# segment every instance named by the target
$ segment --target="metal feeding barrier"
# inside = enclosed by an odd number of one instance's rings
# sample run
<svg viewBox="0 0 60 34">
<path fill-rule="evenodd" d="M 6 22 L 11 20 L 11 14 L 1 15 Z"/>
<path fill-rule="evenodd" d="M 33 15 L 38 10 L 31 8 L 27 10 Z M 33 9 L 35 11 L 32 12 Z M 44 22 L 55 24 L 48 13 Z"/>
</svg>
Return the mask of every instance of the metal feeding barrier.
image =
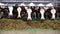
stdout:
<svg viewBox="0 0 60 34">
<path fill-rule="evenodd" d="M 60 7 L 60 6 L 58 6 L 60 2 L 59 0 L 0 0 L 0 2 L 8 5 L 8 6 L 12 5 L 10 6 L 15 6 L 15 4 L 19 4 L 18 5 L 22 3 L 26 4 L 27 7 L 27 4 L 32 3 L 36 4 L 36 5 L 41 3 L 46 4 L 51 3 L 56 7 Z"/>
<path fill-rule="evenodd" d="M 31 3 L 37 4 L 44 3 L 44 4 L 47 3 L 53 3 L 53 4 L 57 2 L 54 0 L 49 1 L 51 0 L 47 1 L 48 0 L 0 0 L 1 3 L 9 4 L 13 6 L 16 6 L 13 4 L 18 4 L 18 5 L 22 3 L 28 4 Z"/>
</svg>

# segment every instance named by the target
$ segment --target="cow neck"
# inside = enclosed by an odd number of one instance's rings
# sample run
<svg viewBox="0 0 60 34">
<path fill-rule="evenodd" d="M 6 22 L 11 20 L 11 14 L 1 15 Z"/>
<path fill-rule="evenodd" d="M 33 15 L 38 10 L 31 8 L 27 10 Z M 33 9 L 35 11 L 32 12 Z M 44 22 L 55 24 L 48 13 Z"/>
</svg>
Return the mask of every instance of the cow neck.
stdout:
<svg viewBox="0 0 60 34">
<path fill-rule="evenodd" d="M 35 7 L 31 7 L 32 12 L 35 12 Z"/>
<path fill-rule="evenodd" d="M 26 10 L 24 6 L 21 6 L 21 12 L 25 12 L 26 14 Z"/>
</svg>

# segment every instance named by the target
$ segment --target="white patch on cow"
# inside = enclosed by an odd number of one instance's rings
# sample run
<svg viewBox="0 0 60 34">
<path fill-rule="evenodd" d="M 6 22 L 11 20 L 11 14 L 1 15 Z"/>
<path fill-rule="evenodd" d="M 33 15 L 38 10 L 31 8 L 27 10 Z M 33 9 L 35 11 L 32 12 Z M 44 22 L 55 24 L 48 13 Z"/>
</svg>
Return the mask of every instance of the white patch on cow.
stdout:
<svg viewBox="0 0 60 34">
<path fill-rule="evenodd" d="M 29 3 L 31 4 L 28 4 L 28 6 L 37 6 L 33 3 Z"/>
<path fill-rule="evenodd" d="M 13 15 L 12 10 L 13 12 L 13 7 L 8 7 L 9 9 L 9 15 L 13 16 L 11 15 Z"/>
<path fill-rule="evenodd" d="M 39 6 L 45 6 L 45 5 L 41 3 L 39 4 L 37 5 Z"/>
<path fill-rule="evenodd" d="M 23 3 L 22 3 L 18 6 L 27 6 Z"/>
<path fill-rule="evenodd" d="M 17 8 L 18 14 L 17 18 L 21 18 L 21 14 L 20 16 L 21 12 L 21 8 L 19 7 Z"/>
<path fill-rule="evenodd" d="M 44 9 L 40 9 L 41 17 L 41 19 L 45 19 L 44 16 L 44 11 L 45 13 Z"/>
<path fill-rule="evenodd" d="M 53 5 L 54 4 L 50 3 L 46 5 L 47 6 L 43 8 L 46 10 L 50 7 L 53 7 Z"/>
<path fill-rule="evenodd" d="M 29 9 L 27 8 L 29 7 L 25 7 L 25 10 Z"/>
<path fill-rule="evenodd" d="M 53 5 L 54 4 L 50 3 L 45 6 L 49 7 L 53 7 Z"/>
<path fill-rule="evenodd" d="M 45 11 L 46 10 L 50 7 L 44 7 Z"/>
<path fill-rule="evenodd" d="M 27 20 L 32 20 L 31 15 L 32 10 L 30 8 L 28 9 L 27 10 L 28 16 Z"/>
<path fill-rule="evenodd" d="M 51 10 L 52 15 L 52 19 L 55 19 L 55 15 L 56 11 L 54 8 Z"/>
</svg>

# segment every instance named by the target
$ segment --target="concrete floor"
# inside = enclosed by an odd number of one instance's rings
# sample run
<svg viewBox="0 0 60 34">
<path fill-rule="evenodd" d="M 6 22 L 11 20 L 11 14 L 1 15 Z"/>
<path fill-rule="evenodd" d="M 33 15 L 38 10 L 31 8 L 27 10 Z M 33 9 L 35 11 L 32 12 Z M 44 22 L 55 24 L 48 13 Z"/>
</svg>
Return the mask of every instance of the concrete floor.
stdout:
<svg viewBox="0 0 60 34">
<path fill-rule="evenodd" d="M 60 32 L 16 32 L 7 31 L 3 32 L 0 32 L 0 34 L 60 34 Z"/>
</svg>

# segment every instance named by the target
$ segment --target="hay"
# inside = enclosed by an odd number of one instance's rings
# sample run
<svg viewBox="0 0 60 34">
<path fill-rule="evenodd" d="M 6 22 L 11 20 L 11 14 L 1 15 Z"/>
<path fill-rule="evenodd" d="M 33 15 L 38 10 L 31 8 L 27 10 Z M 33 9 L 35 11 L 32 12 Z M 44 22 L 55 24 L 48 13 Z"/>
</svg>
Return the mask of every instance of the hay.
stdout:
<svg viewBox="0 0 60 34">
<path fill-rule="evenodd" d="M 35 29 L 49 29 L 56 30 L 60 30 L 60 20 L 46 20 L 40 21 L 42 20 L 38 21 L 28 21 L 26 22 L 19 19 L 0 19 L 0 31 L 1 29 L 4 30 L 14 30 L 12 29 L 17 30 L 22 30 Z"/>
</svg>

